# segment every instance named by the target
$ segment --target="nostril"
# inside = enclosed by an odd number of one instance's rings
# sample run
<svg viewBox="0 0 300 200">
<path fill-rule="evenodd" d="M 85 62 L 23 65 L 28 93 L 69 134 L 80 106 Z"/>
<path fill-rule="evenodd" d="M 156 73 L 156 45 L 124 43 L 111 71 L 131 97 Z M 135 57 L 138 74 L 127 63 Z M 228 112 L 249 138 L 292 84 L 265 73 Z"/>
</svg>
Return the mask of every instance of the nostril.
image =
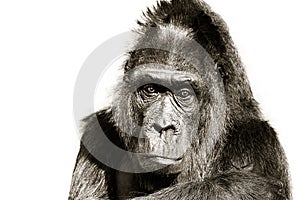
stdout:
<svg viewBox="0 0 300 200">
<path fill-rule="evenodd" d="M 166 131 L 170 130 L 175 131 L 176 129 L 174 125 L 170 125 L 168 126 L 167 126 L 161 129 L 161 131 Z"/>
<path fill-rule="evenodd" d="M 163 127 L 156 123 L 153 125 L 153 127 L 154 129 L 161 134 L 163 131 L 167 131 L 170 130 L 174 132 L 175 132 L 176 129 L 174 125 L 170 125 Z"/>
<path fill-rule="evenodd" d="M 153 126 L 153 127 L 156 131 L 160 133 L 162 130 L 163 129 L 159 124 L 155 123 Z"/>
</svg>

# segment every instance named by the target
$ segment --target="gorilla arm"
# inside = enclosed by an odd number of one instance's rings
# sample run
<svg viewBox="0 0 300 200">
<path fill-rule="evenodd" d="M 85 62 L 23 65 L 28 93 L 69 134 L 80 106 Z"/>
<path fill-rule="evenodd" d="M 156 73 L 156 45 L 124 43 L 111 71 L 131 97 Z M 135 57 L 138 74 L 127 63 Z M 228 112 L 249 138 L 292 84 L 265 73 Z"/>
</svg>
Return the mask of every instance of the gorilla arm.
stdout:
<svg viewBox="0 0 300 200">
<path fill-rule="evenodd" d="M 107 184 L 105 180 L 105 171 L 98 165 L 98 161 L 89 154 L 88 150 L 81 144 L 80 150 L 77 157 L 75 169 L 74 169 L 69 199 L 70 200 L 93 199 L 109 199 L 108 197 Z"/>
<path fill-rule="evenodd" d="M 100 141 L 104 141 L 98 137 L 102 135 L 97 133 L 99 128 L 98 122 L 96 114 L 91 114 L 90 116 L 86 117 L 83 121 L 85 125 L 83 135 L 81 139 L 81 143 L 80 148 L 76 161 L 75 170 L 74 168 L 73 175 L 71 185 L 71 189 L 69 193 L 69 200 L 95 199 L 109 199 L 108 194 L 108 185 L 106 175 L 108 169 L 93 156 L 89 151 L 93 151 L 93 147 L 101 148 L 105 148 L 105 145 Z M 102 126 L 106 129 L 107 122 Z M 103 111 L 102 114 L 106 111 Z"/>
<path fill-rule="evenodd" d="M 281 186 L 277 183 L 262 177 L 250 172 L 237 171 L 235 172 L 231 172 L 223 173 L 217 176 L 206 179 L 202 182 L 192 182 L 180 184 L 174 186 L 157 192 L 151 195 L 146 197 L 134 198 L 135 199 L 166 199 L 166 197 L 169 199 L 211 199 L 226 200 L 255 199 L 286 199 L 277 194 L 277 192 Z"/>
</svg>

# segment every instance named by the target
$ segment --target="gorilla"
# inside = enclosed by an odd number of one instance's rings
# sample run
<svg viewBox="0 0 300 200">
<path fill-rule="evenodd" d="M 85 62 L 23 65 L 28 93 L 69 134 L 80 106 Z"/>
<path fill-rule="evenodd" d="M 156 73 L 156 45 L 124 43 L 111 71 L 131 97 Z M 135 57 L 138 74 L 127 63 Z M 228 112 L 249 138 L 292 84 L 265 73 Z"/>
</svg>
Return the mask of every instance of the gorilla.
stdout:
<svg viewBox="0 0 300 200">
<path fill-rule="evenodd" d="M 144 21 L 138 21 L 139 27 L 133 50 L 129 50 L 123 66 L 124 74 L 114 91 L 113 102 L 110 107 L 99 111 L 83 119 L 84 125 L 80 149 L 73 174 L 69 196 L 69 200 L 98 199 L 229 199 L 291 199 L 286 158 L 273 128 L 263 118 L 257 103 L 253 97 L 244 68 L 232 41 L 225 23 L 206 3 L 200 0 L 161 0 L 156 6 L 144 13 Z"/>
</svg>

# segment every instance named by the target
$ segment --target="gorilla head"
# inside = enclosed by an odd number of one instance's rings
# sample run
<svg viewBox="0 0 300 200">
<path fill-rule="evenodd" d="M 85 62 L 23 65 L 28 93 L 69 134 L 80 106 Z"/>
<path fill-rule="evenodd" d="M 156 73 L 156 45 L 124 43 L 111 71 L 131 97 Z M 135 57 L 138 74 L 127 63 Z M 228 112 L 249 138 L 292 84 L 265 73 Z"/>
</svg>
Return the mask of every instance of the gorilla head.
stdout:
<svg viewBox="0 0 300 200">
<path fill-rule="evenodd" d="M 208 166 L 207 155 L 213 153 L 212 149 L 216 141 L 221 141 L 220 137 L 225 118 L 225 107 L 223 82 L 214 61 L 204 48 L 191 38 L 191 33 L 175 26 L 159 26 L 144 31 L 137 40 L 134 50 L 129 53 L 125 68 L 123 80 L 117 87 L 117 91 L 114 96 L 112 110 L 114 122 L 120 130 L 126 149 L 140 154 L 135 154 L 141 167 L 147 171 L 151 171 L 168 166 L 163 173 L 172 173 L 187 169 L 186 166 L 195 167 L 199 170 L 199 166 Z M 200 157 L 201 163 L 195 162 L 193 166 L 191 162 L 194 156 Z M 133 142 L 132 136 L 138 137 Z"/>
</svg>

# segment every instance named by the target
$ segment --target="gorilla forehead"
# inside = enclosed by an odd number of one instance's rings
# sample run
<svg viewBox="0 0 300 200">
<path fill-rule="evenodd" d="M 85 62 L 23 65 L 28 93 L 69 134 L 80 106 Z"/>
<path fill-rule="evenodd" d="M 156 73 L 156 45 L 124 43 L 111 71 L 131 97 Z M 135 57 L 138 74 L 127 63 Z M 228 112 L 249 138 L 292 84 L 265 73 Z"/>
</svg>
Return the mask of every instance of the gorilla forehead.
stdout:
<svg viewBox="0 0 300 200">
<path fill-rule="evenodd" d="M 149 83 L 154 83 L 163 85 L 167 87 L 171 87 L 175 85 L 190 84 L 198 86 L 201 84 L 201 78 L 198 74 L 189 72 L 190 71 L 183 71 L 177 70 L 172 66 L 157 64 L 152 63 L 152 64 L 143 65 L 130 71 L 124 81 L 128 80 L 128 83 L 134 84 L 141 85 Z"/>
<path fill-rule="evenodd" d="M 198 50 L 202 52 L 197 55 L 199 56 L 195 56 L 193 51 L 188 52 L 181 51 L 183 52 L 171 52 L 167 50 L 161 49 L 150 48 L 138 49 L 129 52 L 129 57 L 124 67 L 125 74 L 131 74 L 133 70 L 139 69 L 140 68 L 144 70 L 151 67 L 155 71 L 159 71 L 159 69 L 163 69 L 167 68 L 183 72 L 188 72 L 191 74 L 196 74 L 200 77 L 208 71 L 215 69 L 215 64 L 211 57 L 205 50 L 200 48 Z"/>
</svg>

